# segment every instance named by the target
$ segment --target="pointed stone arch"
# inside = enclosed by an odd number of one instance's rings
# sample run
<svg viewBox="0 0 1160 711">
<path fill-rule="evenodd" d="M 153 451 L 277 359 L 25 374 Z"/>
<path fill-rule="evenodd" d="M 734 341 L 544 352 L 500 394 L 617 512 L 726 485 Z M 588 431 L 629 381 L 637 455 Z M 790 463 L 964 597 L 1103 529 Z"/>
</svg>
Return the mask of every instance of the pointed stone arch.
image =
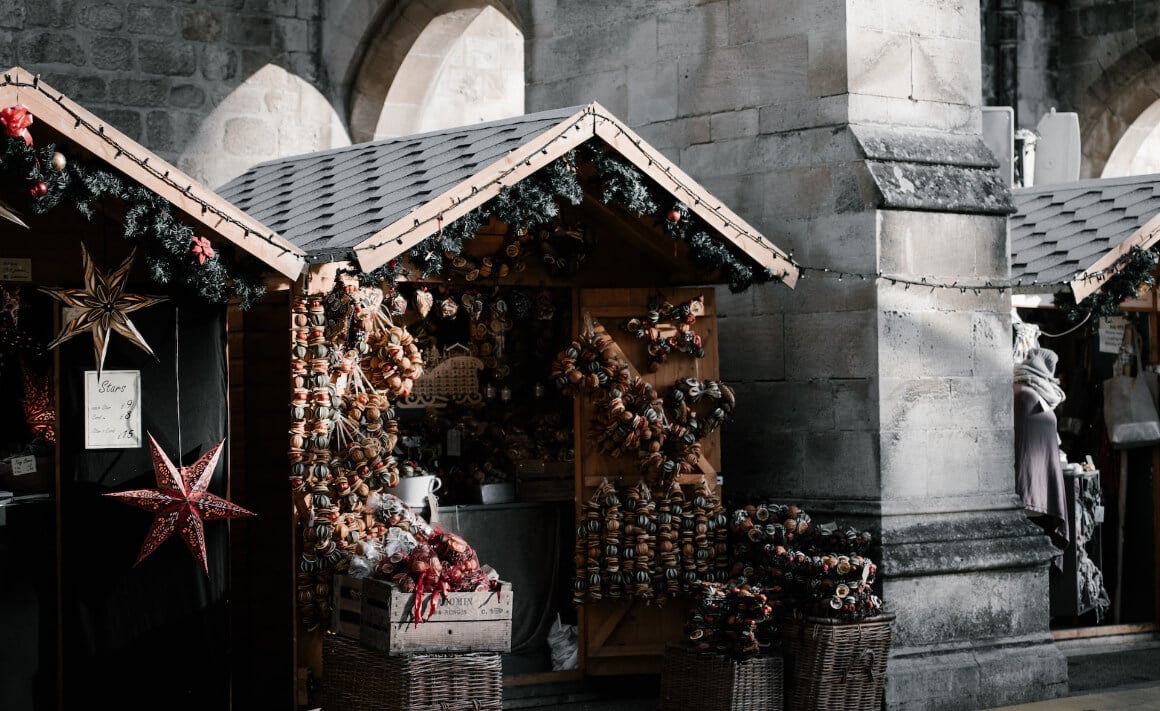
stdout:
<svg viewBox="0 0 1160 711">
<path fill-rule="evenodd" d="M 204 117 L 178 159 L 178 167 L 215 189 L 260 161 L 347 145 L 350 141 L 338 114 L 324 96 L 308 81 L 277 64 L 271 63 L 263 66 L 216 101 L 213 110 Z"/>
<path fill-rule="evenodd" d="M 1160 36 L 1138 45 L 1104 70 L 1096 80 L 1078 98 L 1076 103 L 1081 123 L 1081 139 L 1082 153 L 1081 178 L 1102 177 L 1111 163 L 1113 173 L 1132 156 L 1127 144 L 1141 142 L 1143 134 L 1156 127 L 1146 112 L 1160 97 Z M 1122 141 L 1127 143 L 1117 151 Z"/>
<path fill-rule="evenodd" d="M 349 92 L 348 113 L 352 142 L 372 141 L 380 127 L 380 119 L 390 91 L 407 59 L 425 31 L 440 17 L 444 24 L 441 29 L 449 32 L 466 29 L 479 13 L 488 8 L 496 10 L 522 34 L 524 29 L 513 0 L 414 0 L 410 2 L 387 3 L 368 29 L 361 58 L 357 61 Z M 433 61 L 415 65 L 416 74 L 406 78 L 413 89 L 410 99 L 427 83 L 433 81 L 438 68 Z"/>
</svg>

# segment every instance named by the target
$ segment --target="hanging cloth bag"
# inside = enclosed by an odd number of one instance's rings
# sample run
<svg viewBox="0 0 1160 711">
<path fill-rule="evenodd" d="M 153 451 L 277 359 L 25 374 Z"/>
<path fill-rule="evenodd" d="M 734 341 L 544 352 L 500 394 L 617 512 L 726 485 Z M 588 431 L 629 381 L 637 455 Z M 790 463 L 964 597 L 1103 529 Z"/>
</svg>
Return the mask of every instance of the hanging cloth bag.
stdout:
<svg viewBox="0 0 1160 711">
<path fill-rule="evenodd" d="M 1141 340 L 1130 323 L 1125 329 L 1125 350 L 1129 348 L 1134 352 L 1136 361 L 1136 375 L 1116 375 L 1104 381 L 1103 402 L 1105 423 L 1110 441 L 1114 448 L 1120 449 L 1154 445 L 1160 443 L 1160 415 L 1157 411 L 1157 394 L 1160 390 L 1160 382 L 1156 373 L 1146 371 L 1143 367 L 1140 352 L 1142 347 Z"/>
</svg>

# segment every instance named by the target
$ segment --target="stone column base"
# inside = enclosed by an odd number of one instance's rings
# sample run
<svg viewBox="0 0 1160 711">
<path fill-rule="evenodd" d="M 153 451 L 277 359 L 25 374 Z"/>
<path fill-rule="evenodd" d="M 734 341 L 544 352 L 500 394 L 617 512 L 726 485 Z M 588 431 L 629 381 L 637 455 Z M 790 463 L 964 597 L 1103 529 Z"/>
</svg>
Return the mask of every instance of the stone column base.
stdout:
<svg viewBox="0 0 1160 711">
<path fill-rule="evenodd" d="M 888 711 L 951 710 L 972 711 L 1062 697 L 1068 694 L 1068 671 L 1066 657 L 1058 650 L 1049 632 L 1025 636 L 894 649 L 888 663 L 885 707 Z"/>
</svg>

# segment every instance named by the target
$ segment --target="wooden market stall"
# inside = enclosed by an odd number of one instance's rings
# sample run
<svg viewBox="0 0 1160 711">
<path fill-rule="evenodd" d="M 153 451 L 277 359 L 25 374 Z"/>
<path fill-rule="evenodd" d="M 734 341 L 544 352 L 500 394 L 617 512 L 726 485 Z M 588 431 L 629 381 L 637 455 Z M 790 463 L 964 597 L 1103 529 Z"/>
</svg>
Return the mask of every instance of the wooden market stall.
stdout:
<svg viewBox="0 0 1160 711">
<path fill-rule="evenodd" d="M 1090 455 L 1096 474 L 1088 498 L 1098 498 L 1095 516 L 1087 516 L 1090 535 L 1079 556 L 1092 558 L 1088 568 L 1098 569 L 1093 594 L 1083 595 L 1084 582 L 1074 580 L 1075 569 L 1052 570 L 1052 610 L 1054 635 L 1059 639 L 1104 635 L 1154 633 L 1160 629 L 1160 543 L 1156 524 L 1160 519 L 1160 488 L 1154 484 L 1160 467 L 1160 446 L 1114 448 L 1107 439 L 1102 400 L 1106 380 L 1126 370 L 1136 372 L 1135 357 L 1124 331 L 1140 336 L 1140 360 L 1145 369 L 1155 369 L 1160 360 L 1160 301 L 1155 287 L 1156 269 L 1155 245 L 1160 239 L 1160 175 L 1145 175 L 1091 180 L 1014 190 L 1017 212 L 1011 217 L 1013 304 L 1015 314 L 1024 322 L 1015 331 L 1060 354 L 1057 373 L 1067 398 L 1057 409 L 1062 449 L 1071 462 L 1081 463 Z M 1072 532 L 1084 533 L 1084 515 L 1072 521 Z M 1075 542 L 1071 543 L 1064 561 L 1074 563 Z M 1082 500 L 1084 488 L 1077 477 L 1075 488 Z M 1077 470 L 1074 476 L 1092 478 Z"/>
<path fill-rule="evenodd" d="M 715 539 L 703 521 L 685 537 L 632 546 L 622 577 L 583 570 L 586 550 L 574 550 L 585 504 L 598 491 L 614 491 L 625 501 L 648 497 L 682 496 L 698 508 L 719 500 L 720 426 L 733 408 L 733 392 L 719 380 L 714 288 L 723 284 L 735 290 L 777 279 L 792 288 L 799 274 L 788 256 L 597 103 L 460 128 L 357 145 L 262 163 L 221 188 L 221 194 L 307 252 L 308 272 L 295 293 L 291 371 L 290 476 L 298 507 L 299 678 L 320 675 L 325 635 L 343 624 L 333 603 L 334 573 L 366 562 L 360 543 L 376 535 L 375 522 L 357 513 L 376 489 L 425 482 L 413 508 L 464 537 L 514 590 L 511 653 L 504 657 L 505 684 L 594 675 L 658 671 L 665 642 L 680 637 L 683 604 L 665 604 L 697 570 L 712 572 Z M 554 669 L 545 636 L 554 621 L 579 625 L 579 665 L 571 670 Z M 653 399 L 674 408 L 665 419 L 644 407 Z M 316 377 L 330 362 L 340 374 L 332 383 Z M 435 500 L 423 497 L 436 478 Z M 302 689 L 300 704 L 314 702 Z"/>
<path fill-rule="evenodd" d="M 286 427 L 266 416 L 272 401 L 261 404 L 263 370 L 247 363 L 263 356 L 261 329 L 240 330 L 246 320 L 273 307 L 284 321 L 290 285 L 302 272 L 304 252 L 20 67 L 9 69 L 0 81 L 0 282 L 0 395 L 4 432 L 0 479 L 0 615 L 5 643 L 0 650 L 0 707 L 7 709 L 102 707 L 228 708 L 232 702 L 253 708 L 279 704 L 277 678 L 291 678 L 292 608 L 283 583 L 293 572 L 285 541 L 292 526 L 281 485 L 269 485 L 263 438 L 277 437 L 280 456 Z M 264 341 L 284 353 L 284 329 Z M 284 706 L 292 701 L 291 685 L 282 682 Z M 274 391 L 283 404 L 285 376 Z"/>
</svg>

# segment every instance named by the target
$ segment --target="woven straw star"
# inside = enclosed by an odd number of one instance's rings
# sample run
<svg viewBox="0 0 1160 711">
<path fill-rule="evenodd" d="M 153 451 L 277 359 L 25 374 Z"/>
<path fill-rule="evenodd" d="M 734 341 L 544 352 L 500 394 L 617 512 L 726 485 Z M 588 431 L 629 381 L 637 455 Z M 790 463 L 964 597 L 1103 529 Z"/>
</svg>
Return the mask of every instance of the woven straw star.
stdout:
<svg viewBox="0 0 1160 711">
<path fill-rule="evenodd" d="M 165 301 L 167 297 L 125 294 L 124 289 L 135 254 L 135 248 L 117 270 L 106 276 L 97 269 L 83 243 L 81 244 L 85 285 L 83 289 L 43 288 L 39 289 L 77 312 L 65 325 L 56 339 L 47 345 L 51 349 L 75 336 L 88 332 L 92 332 L 98 375 L 103 369 L 110 333 L 115 330 L 152 356 L 153 351 L 127 316 L 131 312 Z"/>
</svg>

